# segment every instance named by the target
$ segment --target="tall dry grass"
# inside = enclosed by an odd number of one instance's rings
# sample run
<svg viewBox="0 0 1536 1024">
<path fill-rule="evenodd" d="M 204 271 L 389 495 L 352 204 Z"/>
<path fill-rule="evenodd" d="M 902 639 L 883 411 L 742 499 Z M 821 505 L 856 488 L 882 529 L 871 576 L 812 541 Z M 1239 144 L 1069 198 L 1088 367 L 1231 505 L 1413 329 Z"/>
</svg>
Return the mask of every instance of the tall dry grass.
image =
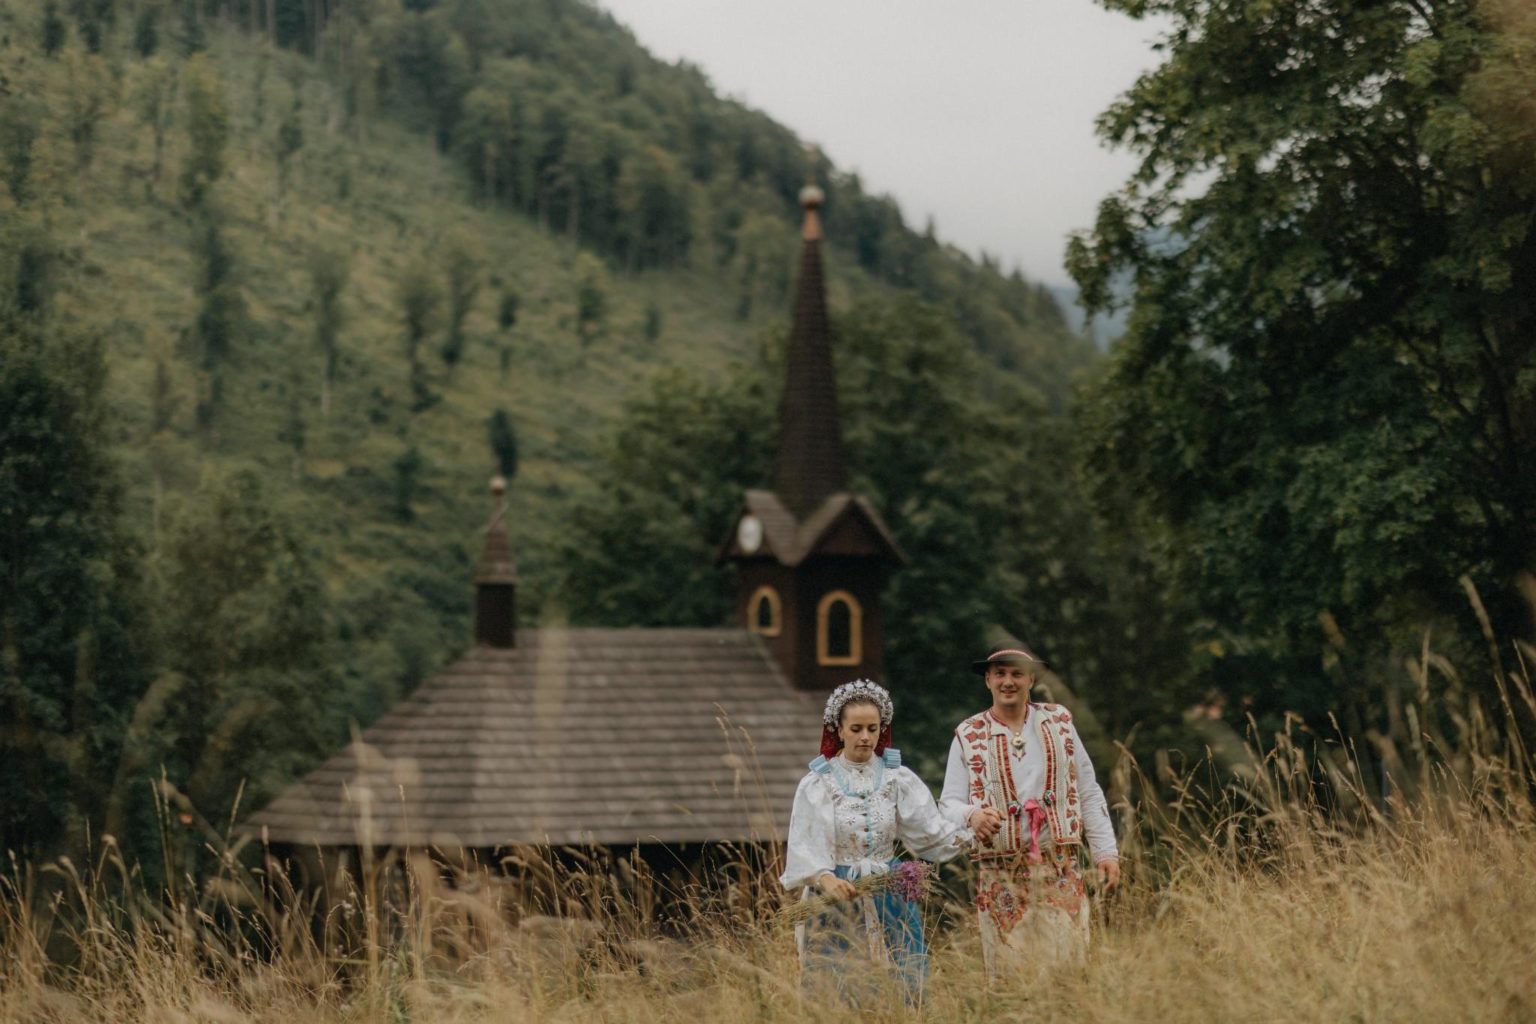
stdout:
<svg viewBox="0 0 1536 1024">
<path fill-rule="evenodd" d="M 771 868 L 738 862 L 706 884 L 670 894 L 642 868 L 526 854 L 514 883 L 419 856 L 368 865 L 353 888 L 321 907 L 269 867 L 244 868 L 237 851 L 209 844 L 220 865 L 207 879 L 150 895 L 107 842 L 96 864 L 11 865 L 0 890 L 0 1022 L 385 1022 L 602 1021 L 664 1024 L 707 1019 L 778 1021 L 870 1019 L 1176 1021 L 1536 1021 L 1536 782 L 1519 725 L 1536 717 L 1529 674 L 1498 677 L 1499 708 L 1484 710 L 1447 664 L 1427 652 L 1408 668 L 1414 684 L 1395 718 L 1410 724 L 1391 735 L 1371 735 L 1373 776 L 1349 746 L 1292 727 L 1274 737 L 1251 736 L 1243 759 L 1148 780 L 1127 754 L 1111 774 L 1127 872 L 1121 892 L 1096 902 L 1093 946 L 1086 963 L 987 984 L 976 931 L 963 901 L 964 871 L 950 873 L 950 900 L 932 907 L 934 962 L 924 1007 L 914 1012 L 895 997 L 857 1012 L 800 998 L 791 936 L 776 920 Z M 687 924 L 657 927 L 647 909 L 658 898 L 692 911 Z"/>
</svg>

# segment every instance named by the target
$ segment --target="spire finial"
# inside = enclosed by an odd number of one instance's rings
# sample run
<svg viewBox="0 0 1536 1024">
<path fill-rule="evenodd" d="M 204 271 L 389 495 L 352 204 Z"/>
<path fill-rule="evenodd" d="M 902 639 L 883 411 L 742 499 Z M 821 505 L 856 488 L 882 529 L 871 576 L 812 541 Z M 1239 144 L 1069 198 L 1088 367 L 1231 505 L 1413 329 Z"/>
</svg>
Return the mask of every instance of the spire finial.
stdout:
<svg viewBox="0 0 1536 1024">
<path fill-rule="evenodd" d="M 806 143 L 807 171 L 806 184 L 799 193 L 799 198 L 804 211 L 802 238 L 808 241 L 820 240 L 822 236 L 819 215 L 819 210 L 824 200 L 824 193 L 816 183 L 816 177 L 820 153 L 814 143 Z"/>
</svg>

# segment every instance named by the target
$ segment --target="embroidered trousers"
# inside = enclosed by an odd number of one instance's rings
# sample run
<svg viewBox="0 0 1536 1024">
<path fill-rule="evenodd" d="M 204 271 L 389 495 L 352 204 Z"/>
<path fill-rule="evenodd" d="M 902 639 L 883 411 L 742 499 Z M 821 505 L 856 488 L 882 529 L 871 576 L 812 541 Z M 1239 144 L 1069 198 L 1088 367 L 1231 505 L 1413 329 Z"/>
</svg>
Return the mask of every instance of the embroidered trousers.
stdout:
<svg viewBox="0 0 1536 1024">
<path fill-rule="evenodd" d="M 976 902 L 985 961 L 989 977 L 1025 971 L 1032 973 L 1079 960 L 1086 954 L 1089 938 L 1089 904 L 1076 846 L 1042 845 L 1042 862 L 1032 864 L 1027 857 L 982 861 L 978 864 Z"/>
</svg>

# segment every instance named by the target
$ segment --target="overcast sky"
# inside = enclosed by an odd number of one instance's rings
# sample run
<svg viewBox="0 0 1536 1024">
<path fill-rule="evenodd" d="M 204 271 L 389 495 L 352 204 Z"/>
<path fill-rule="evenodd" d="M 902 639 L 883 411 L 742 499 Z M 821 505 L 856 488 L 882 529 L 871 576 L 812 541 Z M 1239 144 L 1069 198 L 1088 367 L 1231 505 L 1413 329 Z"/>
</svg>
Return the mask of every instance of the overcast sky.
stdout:
<svg viewBox="0 0 1536 1024">
<path fill-rule="evenodd" d="M 933 215 L 940 237 L 974 253 L 985 250 L 1038 282 L 1067 283 L 1062 258 L 1067 233 L 1091 225 L 1098 201 L 1124 181 L 1134 164 L 1128 153 L 1107 151 L 1093 134 L 1093 119 L 1142 72 L 1155 65 L 1153 26 L 1107 12 L 1089 0 L 598 0 L 652 52 L 665 60 L 685 59 L 702 67 L 720 92 L 761 110 L 824 150 L 838 167 L 859 172 L 868 191 L 893 194 L 915 228 Z"/>
</svg>

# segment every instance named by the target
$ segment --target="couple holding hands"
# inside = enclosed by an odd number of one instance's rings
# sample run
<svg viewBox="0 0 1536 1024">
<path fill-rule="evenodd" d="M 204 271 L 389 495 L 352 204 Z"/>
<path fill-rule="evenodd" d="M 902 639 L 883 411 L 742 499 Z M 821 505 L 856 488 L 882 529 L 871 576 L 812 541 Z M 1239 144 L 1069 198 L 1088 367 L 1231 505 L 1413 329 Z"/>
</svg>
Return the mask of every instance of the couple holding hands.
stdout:
<svg viewBox="0 0 1536 1024">
<path fill-rule="evenodd" d="M 1119 883 L 1118 853 L 1105 798 L 1066 707 L 1029 701 L 1030 689 L 1048 665 L 1020 643 L 999 645 L 971 668 L 985 679 L 993 705 L 958 724 L 951 746 L 939 803 L 891 745 L 892 701 L 884 687 L 864 679 L 834 689 L 825 706 L 821 751 L 795 793 L 782 884 L 814 901 L 816 909 L 797 926 L 797 943 L 807 985 L 824 984 L 847 1000 L 895 975 L 910 1002 L 918 1003 L 928 964 L 919 904 L 928 871 L 923 861 L 945 861 L 966 852 L 976 864 L 975 901 L 988 975 L 1046 967 L 1082 956 L 1088 942 L 1089 908 L 1079 854 L 1086 844 L 1105 890 Z M 894 853 L 899 838 L 921 861 L 901 862 Z"/>
</svg>

